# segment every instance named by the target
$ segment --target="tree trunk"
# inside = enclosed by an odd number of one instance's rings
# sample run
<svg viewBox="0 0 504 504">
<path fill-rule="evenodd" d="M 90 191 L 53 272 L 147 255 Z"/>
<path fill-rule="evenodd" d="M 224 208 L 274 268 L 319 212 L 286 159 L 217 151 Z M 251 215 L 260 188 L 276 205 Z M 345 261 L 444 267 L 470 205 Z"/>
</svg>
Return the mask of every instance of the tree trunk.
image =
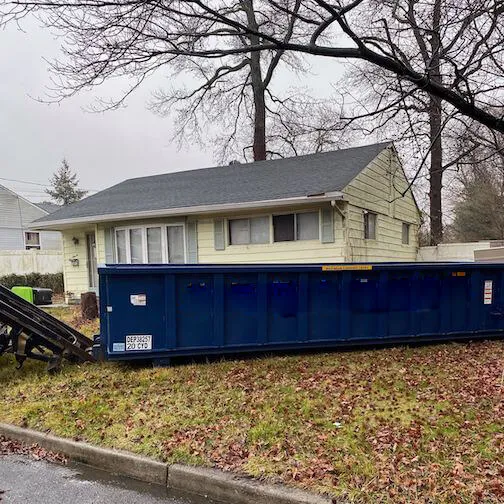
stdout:
<svg viewBox="0 0 504 504">
<path fill-rule="evenodd" d="M 99 314 L 97 299 L 96 293 L 92 292 L 89 292 L 81 294 L 81 314 L 84 319 L 88 320 L 92 320 L 98 318 Z"/>
<path fill-rule="evenodd" d="M 429 172 L 430 178 L 429 201 L 430 199 L 430 241 L 431 245 L 437 245 L 443 241 L 442 208 L 443 149 L 442 142 L 442 100 L 436 96 L 431 95 L 429 99 L 429 119 L 431 148 L 430 157 L 430 168 Z M 434 82 L 442 84 L 442 79 L 440 65 L 440 38 L 441 0 L 436 0 L 433 9 L 433 20 L 432 31 L 430 41 L 432 57 L 429 72 L 429 78 Z"/>
<path fill-rule="evenodd" d="M 266 114 L 265 93 L 261 65 L 261 55 L 260 51 L 255 51 L 250 54 L 251 83 L 252 83 L 254 106 L 254 134 L 253 147 L 254 161 L 266 160 Z M 259 31 L 259 27 L 255 16 L 253 0 L 244 0 L 243 5 L 247 15 L 247 19 L 249 28 L 255 31 Z M 260 45 L 260 41 L 258 36 L 252 34 L 248 37 L 252 46 Z"/>
<path fill-rule="evenodd" d="M 262 85 L 257 87 L 253 85 L 254 91 L 254 107 L 255 111 L 254 120 L 254 140 L 253 147 L 254 161 L 266 160 L 266 115 L 265 94 Z M 253 80 L 254 69 L 252 67 L 252 82 Z"/>
<path fill-rule="evenodd" d="M 430 162 L 430 185 L 429 189 L 430 211 L 430 245 L 436 245 L 442 242 L 443 236 L 442 213 L 442 181 L 443 175 L 442 148 L 442 137 L 441 133 L 442 119 L 442 109 L 440 101 L 437 97 L 430 98 L 429 111 L 430 137 L 431 141 Z"/>
</svg>

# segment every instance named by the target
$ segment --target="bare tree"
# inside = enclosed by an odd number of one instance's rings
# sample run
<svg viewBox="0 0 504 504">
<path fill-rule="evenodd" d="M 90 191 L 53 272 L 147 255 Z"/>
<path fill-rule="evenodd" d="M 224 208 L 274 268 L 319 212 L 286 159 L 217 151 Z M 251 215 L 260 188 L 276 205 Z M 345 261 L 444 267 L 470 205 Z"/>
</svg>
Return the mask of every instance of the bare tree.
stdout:
<svg viewBox="0 0 504 504">
<path fill-rule="evenodd" d="M 466 96 L 474 105 L 483 94 L 482 108 L 486 108 L 488 99 L 500 103 L 499 91 L 504 87 L 504 78 L 493 76 L 490 67 L 488 73 L 479 71 L 488 56 L 490 66 L 494 59 L 501 61 L 503 51 L 499 45 L 500 28 L 494 33 L 495 37 L 492 44 L 492 23 L 486 27 L 484 9 L 492 7 L 490 2 L 464 2 L 449 0 L 433 0 L 422 2 L 414 0 L 384 0 L 376 3 L 357 23 L 366 31 L 369 39 L 387 45 L 393 55 L 408 62 L 413 67 L 424 68 L 429 81 L 448 90 Z M 348 76 L 347 94 L 353 100 L 353 109 L 347 120 L 347 125 L 368 132 L 380 131 L 399 140 L 407 154 L 406 159 L 414 152 L 420 157 L 413 163 L 412 180 L 418 184 L 425 175 L 428 179 L 430 230 L 430 244 L 441 243 L 443 237 L 442 202 L 444 172 L 455 167 L 458 161 L 475 149 L 475 142 L 456 143 L 456 149 L 452 148 L 453 140 L 459 133 L 460 111 L 449 102 L 443 102 L 439 96 L 425 92 L 412 83 L 379 67 L 366 63 L 353 67 Z M 502 117 L 501 109 L 493 111 L 496 117 Z M 498 72 L 498 63 L 493 70 Z M 426 164 L 429 168 L 424 176 Z M 355 95 L 358 88 L 360 96 Z"/>
<path fill-rule="evenodd" d="M 389 17 L 374 20 L 386 27 L 386 38 L 374 34 L 369 26 L 359 27 L 358 19 L 381 3 L 377 0 L 352 0 L 329 3 L 324 0 L 254 0 L 255 21 L 250 21 L 250 0 L 231 4 L 223 0 L 132 0 L 125 2 L 114 0 L 0 0 L 2 23 L 18 21 L 30 13 L 36 14 L 45 25 L 58 30 L 67 36 L 64 49 L 65 59 L 53 67 L 62 78 L 62 86 L 69 94 L 98 83 L 114 75 L 126 75 L 137 77 L 133 89 L 151 72 L 178 57 L 217 59 L 268 51 L 276 53 L 278 60 L 287 51 L 336 58 L 348 58 L 368 61 L 389 71 L 433 96 L 449 103 L 462 113 L 493 129 L 504 131 L 504 120 L 501 113 L 495 114 L 487 111 L 489 95 L 504 69 L 502 51 L 504 0 L 453 0 L 450 20 L 441 20 L 437 6 L 438 0 L 391 2 L 392 11 Z M 412 61 L 410 55 L 402 50 L 402 34 L 411 35 L 407 27 L 402 25 L 402 17 L 409 16 L 410 10 L 423 9 L 424 4 L 432 5 L 433 24 L 443 23 L 443 29 L 455 33 L 452 42 L 441 51 L 438 38 L 418 21 L 418 35 L 429 41 L 434 61 Z M 443 63 L 454 69 L 448 79 L 441 79 L 435 74 Z M 287 22 L 268 21 L 269 12 L 286 16 Z M 469 58 L 465 47 L 475 40 Z M 502 102 L 491 104 L 502 107 Z"/>
<path fill-rule="evenodd" d="M 454 218 L 451 227 L 456 239 L 462 241 L 474 241 L 486 239 L 504 240 L 504 135 L 491 131 L 471 121 L 468 121 L 461 125 L 459 137 L 456 144 L 461 151 L 469 145 L 474 145 L 473 149 L 457 161 L 456 185 L 454 192 L 455 203 L 453 207 Z"/>
<path fill-rule="evenodd" d="M 379 0 L 303 0 L 243 0 L 232 2 L 221 0 L 131 0 L 127 2 L 115 0 L 0 0 L 1 23 L 16 22 L 33 13 L 47 26 L 65 35 L 64 58 L 53 64 L 61 94 L 67 96 L 116 76 L 127 76 L 135 79 L 123 98 L 140 85 L 148 75 L 167 64 L 183 64 L 189 59 L 210 62 L 203 79 L 225 80 L 234 69 L 249 68 L 254 107 L 254 157 L 259 160 L 265 156 L 265 92 L 275 70 L 286 55 L 300 54 L 367 61 L 396 76 L 403 86 L 403 94 L 427 93 L 431 115 L 431 138 L 437 142 L 443 125 L 442 101 L 454 110 L 498 131 L 504 132 L 503 103 L 493 92 L 500 86 L 504 68 L 503 56 L 504 0 L 453 0 L 444 16 L 440 0 L 402 0 L 383 2 Z M 440 194 L 433 190 L 431 197 L 435 242 L 440 238 Z M 370 24 L 361 22 L 369 12 L 380 14 Z M 441 173 L 431 170 L 431 181 L 439 186 Z M 412 36 L 417 42 L 419 53 L 412 55 L 410 49 Z M 439 150 L 435 150 L 430 164 L 440 165 Z"/>
</svg>

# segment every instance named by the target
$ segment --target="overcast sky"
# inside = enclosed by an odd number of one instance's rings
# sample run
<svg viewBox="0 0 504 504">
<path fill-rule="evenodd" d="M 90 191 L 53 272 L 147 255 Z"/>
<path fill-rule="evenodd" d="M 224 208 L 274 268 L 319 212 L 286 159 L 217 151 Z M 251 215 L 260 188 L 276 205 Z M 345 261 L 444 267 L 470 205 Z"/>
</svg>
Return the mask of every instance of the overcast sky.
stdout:
<svg viewBox="0 0 504 504">
<path fill-rule="evenodd" d="M 44 187 L 3 180 L 10 179 L 45 184 L 65 156 L 80 179 L 82 189 L 100 190 L 128 178 L 215 165 L 211 147 L 205 150 L 200 147 L 178 149 L 172 140 L 172 119 L 158 117 L 146 108 L 151 91 L 167 84 L 167 75 L 156 75 L 128 101 L 127 107 L 120 110 L 96 114 L 84 110 L 100 92 L 99 90 L 67 100 L 60 104 L 45 104 L 33 99 L 45 95 L 50 78 L 44 58 L 52 59 L 58 56 L 60 42 L 33 22 L 23 24 L 24 32 L 12 27 L 0 32 L 0 65 L 2 77 L 0 81 L 0 134 L 1 142 L 0 183 L 7 186 L 34 201 L 48 200 L 43 193 Z M 296 84 L 311 87 L 316 95 L 323 96 L 331 93 L 331 84 L 336 83 L 344 71 L 342 64 L 325 60 L 312 60 L 311 75 Z M 279 81 L 279 85 L 290 85 L 293 75 L 282 75 Z M 107 90 L 121 89 L 121 83 L 107 86 Z"/>
</svg>

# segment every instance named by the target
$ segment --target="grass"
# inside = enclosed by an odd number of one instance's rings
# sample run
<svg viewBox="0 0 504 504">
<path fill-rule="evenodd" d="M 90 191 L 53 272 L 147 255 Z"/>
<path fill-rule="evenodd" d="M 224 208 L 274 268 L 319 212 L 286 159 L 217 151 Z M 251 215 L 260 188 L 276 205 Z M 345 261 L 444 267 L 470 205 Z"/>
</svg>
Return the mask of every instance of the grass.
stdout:
<svg viewBox="0 0 504 504">
<path fill-rule="evenodd" d="M 16 372 L 11 357 L 0 358 L 0 420 L 98 444 L 129 450 L 166 461 L 210 466 L 319 491 L 357 502 L 504 502 L 504 409 L 502 375 L 504 363 L 504 341 L 285 356 L 185 365 L 156 369 L 123 364 L 67 365 L 58 376 L 47 376 L 44 366 L 32 361 Z M 59 309 L 53 313 L 91 335 L 97 332 L 96 323 L 84 324 L 70 309 Z"/>
</svg>

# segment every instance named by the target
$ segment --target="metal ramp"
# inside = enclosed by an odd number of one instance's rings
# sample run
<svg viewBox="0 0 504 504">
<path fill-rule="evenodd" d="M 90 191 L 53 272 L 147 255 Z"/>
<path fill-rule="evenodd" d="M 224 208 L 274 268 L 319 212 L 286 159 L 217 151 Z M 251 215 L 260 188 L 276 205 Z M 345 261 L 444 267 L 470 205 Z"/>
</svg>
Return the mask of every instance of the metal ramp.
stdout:
<svg viewBox="0 0 504 504">
<path fill-rule="evenodd" d="M 54 371 L 59 369 L 63 358 L 76 362 L 94 361 L 91 350 L 93 344 L 92 340 L 54 317 L 14 294 L 6 288 L 0 285 L 0 355 L 9 352 L 14 353 L 19 369 L 27 358 L 48 362 L 48 371 Z"/>
</svg>

